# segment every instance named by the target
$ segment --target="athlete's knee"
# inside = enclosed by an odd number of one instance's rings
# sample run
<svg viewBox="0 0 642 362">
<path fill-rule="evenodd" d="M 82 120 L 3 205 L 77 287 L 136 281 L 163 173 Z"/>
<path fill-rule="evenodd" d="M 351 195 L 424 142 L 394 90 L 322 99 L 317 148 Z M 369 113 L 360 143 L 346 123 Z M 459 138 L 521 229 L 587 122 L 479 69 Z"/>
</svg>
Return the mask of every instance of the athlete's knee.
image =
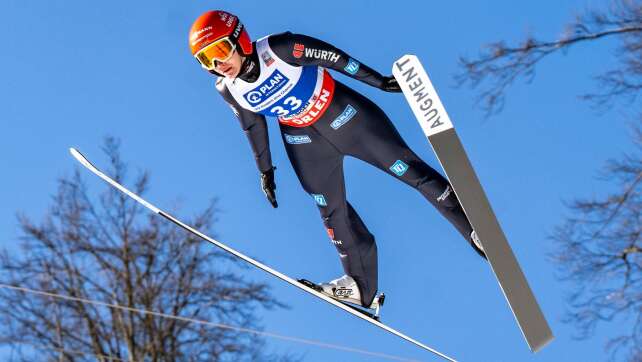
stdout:
<svg viewBox="0 0 642 362">
<path fill-rule="evenodd" d="M 408 150 L 408 154 L 404 155 L 405 157 L 398 159 L 388 165 L 388 171 L 394 176 L 413 187 L 418 188 L 432 181 L 441 181 L 441 176 L 437 171 L 433 169 L 415 155 Z"/>
<path fill-rule="evenodd" d="M 441 177 L 436 178 L 424 177 L 419 181 L 417 189 L 421 192 L 438 208 L 451 209 L 461 207 L 452 187 L 446 180 Z"/>
<path fill-rule="evenodd" d="M 437 205 L 450 209 L 455 208 L 459 208 L 460 205 L 455 193 L 450 184 L 446 184 L 446 186 L 441 193 L 437 196 L 435 200 Z"/>
</svg>

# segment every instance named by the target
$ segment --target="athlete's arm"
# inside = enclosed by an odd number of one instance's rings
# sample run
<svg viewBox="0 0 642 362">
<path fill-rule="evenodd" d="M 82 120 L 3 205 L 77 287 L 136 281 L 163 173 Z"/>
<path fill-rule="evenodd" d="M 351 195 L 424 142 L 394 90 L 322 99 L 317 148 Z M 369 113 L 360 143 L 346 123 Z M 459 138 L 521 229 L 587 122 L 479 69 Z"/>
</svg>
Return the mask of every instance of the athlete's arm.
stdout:
<svg viewBox="0 0 642 362">
<path fill-rule="evenodd" d="M 287 32 L 271 35 L 268 39 L 270 47 L 278 57 L 290 64 L 302 66 L 305 65 L 315 65 L 334 70 L 353 78 L 380 89 L 388 91 L 400 91 L 399 87 L 394 77 L 383 76 L 375 70 L 351 57 L 342 50 L 337 48 L 332 45 L 318 39 L 304 35 Z"/>
<path fill-rule="evenodd" d="M 219 80 L 216 85 L 217 89 L 237 117 L 243 130 L 247 137 L 253 152 L 259 172 L 265 172 L 272 168 L 272 163 L 269 145 L 268 131 L 265 116 L 254 113 L 241 107 L 233 97 L 223 82 Z"/>
<path fill-rule="evenodd" d="M 254 113 L 241 107 L 231 94 L 223 82 L 219 79 L 216 84 L 217 89 L 224 99 L 232 109 L 239 121 L 242 128 L 247 136 L 255 158 L 257 166 L 261 174 L 261 187 L 271 205 L 276 208 L 278 206 L 275 193 L 276 186 L 274 182 L 274 170 L 276 169 L 272 164 L 269 142 L 268 131 L 265 116 Z"/>
</svg>

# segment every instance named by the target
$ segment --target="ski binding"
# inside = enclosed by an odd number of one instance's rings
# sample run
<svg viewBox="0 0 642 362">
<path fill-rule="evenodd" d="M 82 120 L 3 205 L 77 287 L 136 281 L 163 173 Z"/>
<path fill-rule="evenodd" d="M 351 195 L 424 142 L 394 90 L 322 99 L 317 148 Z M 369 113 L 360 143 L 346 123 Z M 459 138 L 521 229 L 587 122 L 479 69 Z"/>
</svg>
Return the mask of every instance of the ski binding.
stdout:
<svg viewBox="0 0 642 362">
<path fill-rule="evenodd" d="M 374 308 L 367 308 L 350 303 L 342 301 L 333 297 L 334 296 L 329 296 L 344 305 L 350 308 L 375 320 L 379 321 L 381 308 L 385 301 L 385 294 L 380 292 L 375 298 L 374 303 L 373 301 Z M 298 279 L 298 282 L 313 290 L 327 295 L 323 290 L 323 288 L 319 285 L 306 279 Z"/>
</svg>

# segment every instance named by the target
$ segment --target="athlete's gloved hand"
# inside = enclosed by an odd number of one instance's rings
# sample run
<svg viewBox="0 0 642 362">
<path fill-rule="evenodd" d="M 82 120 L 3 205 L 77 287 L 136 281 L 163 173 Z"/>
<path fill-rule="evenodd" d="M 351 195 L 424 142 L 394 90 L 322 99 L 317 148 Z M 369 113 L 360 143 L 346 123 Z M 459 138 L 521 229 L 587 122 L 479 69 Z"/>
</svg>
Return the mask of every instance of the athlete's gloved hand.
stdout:
<svg viewBox="0 0 642 362">
<path fill-rule="evenodd" d="M 274 180 L 274 170 L 277 168 L 273 166 L 273 167 L 266 171 L 261 173 L 261 187 L 268 200 L 274 208 L 277 208 L 278 206 L 276 199 L 275 191 L 276 187 Z"/>
<path fill-rule="evenodd" d="M 388 76 L 386 77 L 385 77 L 380 89 L 384 91 L 389 92 L 397 93 L 402 92 L 402 91 L 397 81 L 394 77 L 395 76 Z"/>
</svg>

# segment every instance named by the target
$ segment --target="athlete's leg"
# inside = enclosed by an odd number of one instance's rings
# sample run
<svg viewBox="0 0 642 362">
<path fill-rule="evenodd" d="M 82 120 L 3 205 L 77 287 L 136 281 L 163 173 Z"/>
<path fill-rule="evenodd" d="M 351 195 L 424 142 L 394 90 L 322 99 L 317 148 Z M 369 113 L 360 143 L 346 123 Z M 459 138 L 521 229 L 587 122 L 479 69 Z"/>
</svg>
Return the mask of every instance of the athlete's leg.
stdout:
<svg viewBox="0 0 642 362">
<path fill-rule="evenodd" d="M 365 161 L 377 167 L 416 189 L 447 219 L 451 222 L 464 238 L 470 242 L 472 228 L 456 196 L 447 180 L 438 172 L 425 163 L 409 148 L 385 113 L 371 101 L 337 82 L 338 86 L 332 103 L 341 104 L 346 109 L 353 108 L 346 113 L 352 114 L 349 121 L 337 128 L 332 126 L 332 120 L 321 132 L 331 134 L 327 137 L 345 153 Z"/>
<path fill-rule="evenodd" d="M 346 200 L 343 170 L 343 155 L 317 132 L 312 127 L 296 128 L 281 125 L 281 128 L 288 156 L 299 179 L 305 191 L 312 196 L 317 205 L 329 236 L 338 251 L 345 273 L 355 279 L 360 291 L 362 305 L 369 306 L 377 292 L 377 248 L 373 236 L 368 230 L 354 209 Z"/>
</svg>

